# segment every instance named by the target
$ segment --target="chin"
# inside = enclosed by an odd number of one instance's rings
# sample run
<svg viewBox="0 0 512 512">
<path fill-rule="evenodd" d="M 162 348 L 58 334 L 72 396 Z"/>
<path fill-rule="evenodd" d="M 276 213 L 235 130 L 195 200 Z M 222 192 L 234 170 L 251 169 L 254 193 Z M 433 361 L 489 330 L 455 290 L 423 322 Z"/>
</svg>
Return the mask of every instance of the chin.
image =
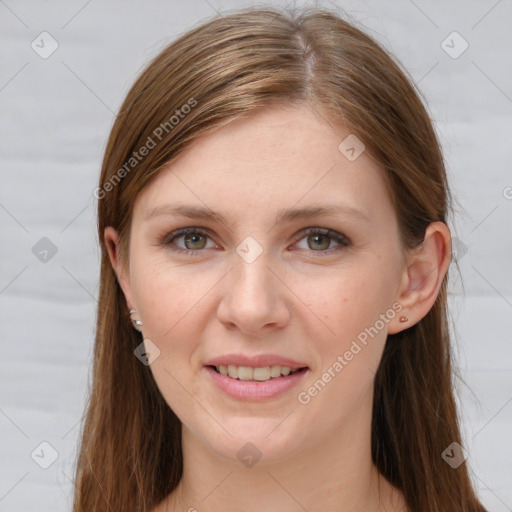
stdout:
<svg viewBox="0 0 512 512">
<path fill-rule="evenodd" d="M 254 418 L 252 418 L 252 426 L 247 428 L 243 425 L 236 427 L 234 425 L 227 429 L 233 437 L 230 437 L 227 433 L 220 439 L 211 440 L 209 444 L 214 451 L 220 456 L 231 461 L 239 462 L 247 467 L 251 467 L 256 464 L 260 467 L 266 465 L 271 465 L 285 461 L 304 444 L 297 434 L 288 429 L 283 430 L 275 427 L 283 420 L 273 421 L 270 427 L 268 420 L 254 423 Z"/>
</svg>

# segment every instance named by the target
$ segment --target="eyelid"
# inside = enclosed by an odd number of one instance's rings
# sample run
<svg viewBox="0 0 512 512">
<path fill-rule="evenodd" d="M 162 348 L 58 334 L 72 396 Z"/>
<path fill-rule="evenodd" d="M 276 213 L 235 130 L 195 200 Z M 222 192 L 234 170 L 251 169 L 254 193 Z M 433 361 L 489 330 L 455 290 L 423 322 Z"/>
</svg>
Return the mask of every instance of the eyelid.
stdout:
<svg viewBox="0 0 512 512">
<path fill-rule="evenodd" d="M 293 245 L 304 238 L 316 234 L 320 234 L 329 237 L 337 242 L 339 246 L 346 247 L 351 245 L 350 239 L 345 235 L 334 230 L 315 226 L 311 226 L 300 230 L 294 237 Z M 178 229 L 166 235 L 163 239 L 162 245 L 170 246 L 176 239 L 189 234 L 198 234 L 208 238 L 215 243 L 209 229 L 207 228 L 193 226 Z M 176 248 L 171 248 L 171 250 L 177 253 L 199 255 L 206 249 L 185 249 L 178 247 Z M 335 253 L 340 248 L 332 248 L 319 251 L 315 251 L 310 249 L 302 249 L 319 256 Z"/>
<path fill-rule="evenodd" d="M 188 234 L 198 234 L 211 240 L 214 241 L 212 236 L 207 228 L 195 227 L 186 227 L 175 230 L 171 233 L 167 234 L 162 240 L 162 244 L 166 246 L 170 246 L 175 240 L 184 236 Z M 185 249 L 178 247 L 174 248 L 171 248 L 172 251 L 183 254 L 188 253 L 195 253 L 195 255 L 199 254 L 205 250 L 203 249 L 192 250 L 190 249 Z"/>
<path fill-rule="evenodd" d="M 350 239 L 345 235 L 334 230 L 328 228 L 314 227 L 309 227 L 301 230 L 297 235 L 294 240 L 294 244 L 306 237 L 316 234 L 319 234 L 330 237 L 331 239 L 336 241 L 342 246 L 347 247 L 351 245 Z M 321 254 L 332 253 L 337 250 L 334 248 L 332 249 L 328 249 L 321 251 L 314 251 L 306 248 L 307 252 Z"/>
</svg>

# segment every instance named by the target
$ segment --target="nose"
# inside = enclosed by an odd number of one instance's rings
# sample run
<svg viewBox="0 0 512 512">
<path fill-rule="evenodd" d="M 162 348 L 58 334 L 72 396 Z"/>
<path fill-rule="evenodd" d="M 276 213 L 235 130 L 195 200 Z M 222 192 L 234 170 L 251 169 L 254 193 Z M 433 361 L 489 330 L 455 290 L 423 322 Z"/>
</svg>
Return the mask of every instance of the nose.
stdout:
<svg viewBox="0 0 512 512">
<path fill-rule="evenodd" d="M 229 329 L 237 328 L 244 334 L 256 337 L 266 335 L 274 329 L 282 328 L 288 324 L 290 320 L 289 294 L 286 287 L 282 282 L 284 278 L 278 279 L 279 272 L 268 266 L 269 261 L 261 255 L 256 261 L 249 263 L 242 260 L 238 261 L 229 273 L 224 283 L 224 292 L 217 311 L 217 318 Z"/>
</svg>

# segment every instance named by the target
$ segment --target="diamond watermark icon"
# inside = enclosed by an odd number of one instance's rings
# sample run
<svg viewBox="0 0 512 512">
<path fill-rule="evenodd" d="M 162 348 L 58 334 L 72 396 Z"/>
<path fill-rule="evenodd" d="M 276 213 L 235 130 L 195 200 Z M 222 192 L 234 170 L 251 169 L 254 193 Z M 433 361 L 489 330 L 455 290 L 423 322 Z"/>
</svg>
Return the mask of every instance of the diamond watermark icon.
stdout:
<svg viewBox="0 0 512 512">
<path fill-rule="evenodd" d="M 42 237 L 32 248 L 32 252 L 42 263 L 46 263 L 56 255 L 57 251 L 57 247 L 51 240 L 46 237 Z"/>
<path fill-rule="evenodd" d="M 31 454 L 31 458 L 43 469 L 48 469 L 57 459 L 59 455 L 57 451 L 53 447 L 49 442 L 43 441 L 33 450 Z"/>
<path fill-rule="evenodd" d="M 365 146 L 363 142 L 354 134 L 350 134 L 339 144 L 338 148 L 341 153 L 350 161 L 354 161 L 365 151 Z"/>
<path fill-rule="evenodd" d="M 153 363 L 159 356 L 161 352 L 157 345 L 149 339 L 146 339 L 138 345 L 134 351 L 134 355 L 145 365 L 147 366 Z"/>
<path fill-rule="evenodd" d="M 456 59 L 460 57 L 467 49 L 469 47 L 469 43 L 463 38 L 461 34 L 456 31 L 452 31 L 441 43 L 441 47 L 452 59 Z"/>
<path fill-rule="evenodd" d="M 468 248 L 459 238 L 455 237 L 453 238 L 452 239 L 452 260 L 460 261 L 468 252 Z"/>
<path fill-rule="evenodd" d="M 236 251 L 240 256 L 247 263 L 253 263 L 263 252 L 263 248 L 252 236 L 248 236 L 237 246 Z"/>
<path fill-rule="evenodd" d="M 246 467 L 251 468 L 261 459 L 262 455 L 261 451 L 252 443 L 248 442 L 237 452 L 237 457 Z"/>
<path fill-rule="evenodd" d="M 441 454 L 442 458 L 453 468 L 455 469 L 461 465 L 467 458 L 467 453 L 465 449 L 461 445 L 456 442 L 452 442 Z"/>
<path fill-rule="evenodd" d="M 31 43 L 31 47 L 41 58 L 46 59 L 50 57 L 57 49 L 59 45 L 52 35 L 45 31 L 42 31 Z"/>
</svg>

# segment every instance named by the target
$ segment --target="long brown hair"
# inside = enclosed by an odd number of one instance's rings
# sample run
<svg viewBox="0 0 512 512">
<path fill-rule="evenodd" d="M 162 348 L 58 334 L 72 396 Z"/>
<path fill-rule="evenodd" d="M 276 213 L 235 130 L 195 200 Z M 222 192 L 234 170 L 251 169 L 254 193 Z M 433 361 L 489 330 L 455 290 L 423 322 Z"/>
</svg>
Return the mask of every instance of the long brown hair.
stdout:
<svg viewBox="0 0 512 512">
<path fill-rule="evenodd" d="M 247 9 L 217 17 L 190 30 L 166 47 L 145 69 L 130 90 L 115 121 L 106 149 L 98 188 L 98 234 L 102 252 L 99 300 L 92 381 L 76 467 L 74 512 L 148 512 L 176 488 L 182 476 L 181 423 L 164 400 L 149 369 L 133 355 L 142 338 L 131 325 L 123 295 L 110 262 L 103 237 L 106 226 L 113 226 L 120 234 L 122 260 L 127 263 L 132 208 L 137 194 L 160 169 L 172 162 L 196 140 L 248 112 L 276 104 L 307 104 L 334 125 L 348 127 L 368 148 L 383 168 L 398 220 L 404 248 L 412 248 L 422 241 L 428 223 L 447 220 L 451 203 L 439 141 L 420 95 L 406 71 L 373 39 L 333 11 L 309 7 L 290 12 L 271 8 Z M 453 392 L 452 359 L 447 320 L 446 276 L 435 304 L 425 318 L 409 329 L 388 337 L 380 366 L 375 378 L 371 444 L 372 457 L 379 471 L 403 493 L 410 512 L 474 512 L 483 510 L 475 494 L 465 462 L 454 469 L 440 455 L 453 442 L 462 444 Z"/>
</svg>

